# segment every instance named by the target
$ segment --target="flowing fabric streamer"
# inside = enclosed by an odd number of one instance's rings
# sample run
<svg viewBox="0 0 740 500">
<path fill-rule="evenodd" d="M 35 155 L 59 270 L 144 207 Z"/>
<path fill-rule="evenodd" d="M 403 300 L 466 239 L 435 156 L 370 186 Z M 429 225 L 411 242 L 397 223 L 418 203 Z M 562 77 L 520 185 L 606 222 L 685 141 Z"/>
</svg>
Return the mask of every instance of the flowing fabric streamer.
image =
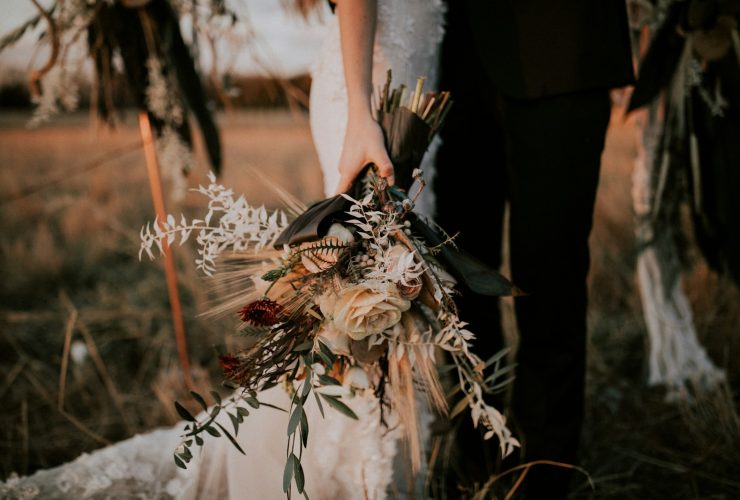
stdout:
<svg viewBox="0 0 740 500">
<path fill-rule="evenodd" d="M 657 136 L 661 127 L 653 106 L 643 123 L 642 140 L 638 140 L 638 153 L 633 174 L 633 207 L 638 221 L 637 226 L 638 245 L 641 249 L 637 262 L 638 281 L 650 346 L 648 381 L 650 385 L 666 385 L 668 392 L 667 399 L 687 396 L 687 383 L 693 382 L 696 387 L 708 390 L 725 379 L 725 372 L 715 366 L 698 340 L 689 303 L 682 287 L 681 271 L 677 251 L 670 226 L 654 224 L 653 214 L 657 188 L 662 177 L 655 169 L 654 155 Z"/>
</svg>

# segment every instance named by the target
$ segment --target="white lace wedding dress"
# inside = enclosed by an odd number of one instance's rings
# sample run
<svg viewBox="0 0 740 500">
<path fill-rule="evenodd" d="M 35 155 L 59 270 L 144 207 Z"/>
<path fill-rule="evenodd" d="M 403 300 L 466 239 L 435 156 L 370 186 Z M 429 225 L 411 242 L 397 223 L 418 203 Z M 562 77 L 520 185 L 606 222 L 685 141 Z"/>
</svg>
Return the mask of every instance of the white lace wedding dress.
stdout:
<svg viewBox="0 0 740 500">
<path fill-rule="evenodd" d="M 173 451 L 179 443 L 184 423 L 137 436 L 78 458 L 72 462 L 25 477 L 12 476 L 0 485 L 0 498 L 84 499 L 89 498 L 266 499 L 283 499 L 282 478 L 285 461 L 287 414 L 268 408 L 262 408 L 251 413 L 240 428 L 237 438 L 246 453 L 242 455 L 224 438 L 207 440 L 201 454 L 194 448 L 196 456 L 184 471 L 173 463 Z M 406 479 L 394 462 L 405 463 L 399 458 L 401 429 L 393 423 L 393 416 L 387 417 L 388 427 L 380 423 L 378 400 L 370 393 L 347 401 L 360 419 L 355 421 L 327 408 L 323 419 L 315 405 L 306 407 L 310 424 L 310 437 L 302 461 L 306 478 L 306 490 L 312 499 L 377 499 L 406 496 Z M 392 68 L 394 85 L 402 83 L 412 87 L 418 76 L 427 76 L 427 89 L 435 88 L 438 50 L 443 34 L 443 0 L 379 0 L 373 72 L 375 86 L 384 84 L 388 68 Z M 311 93 L 311 128 L 325 180 L 326 193 L 332 195 L 338 181 L 337 168 L 347 121 L 347 105 L 337 18 L 327 19 L 326 38 L 319 57 L 312 70 L 313 82 Z M 261 393 L 261 400 L 287 408 L 290 400 L 280 387 Z M 417 208 L 431 215 L 432 199 L 427 189 Z M 432 173 L 433 143 L 422 167 L 429 180 Z M 232 427 L 224 415 L 223 426 Z"/>
</svg>

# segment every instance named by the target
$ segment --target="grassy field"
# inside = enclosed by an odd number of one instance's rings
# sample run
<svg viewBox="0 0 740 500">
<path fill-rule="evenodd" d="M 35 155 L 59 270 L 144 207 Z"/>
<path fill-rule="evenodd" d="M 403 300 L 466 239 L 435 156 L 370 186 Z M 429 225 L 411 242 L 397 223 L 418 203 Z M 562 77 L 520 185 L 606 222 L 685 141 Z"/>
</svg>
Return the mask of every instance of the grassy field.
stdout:
<svg viewBox="0 0 740 500">
<path fill-rule="evenodd" d="M 84 115 L 66 116 L 39 130 L 26 130 L 24 114 L 0 114 L 0 392 L 0 478 L 62 463 L 84 452 L 152 428 L 178 421 L 171 401 L 187 399 L 181 384 L 161 262 L 138 261 L 139 228 L 153 218 L 146 173 L 133 115 L 114 132 L 93 129 Z M 635 150 L 635 125 L 615 113 L 607 142 L 592 241 L 591 299 L 587 419 L 582 448 L 583 463 L 596 489 L 581 477 L 572 497 L 625 499 L 740 498 L 740 422 L 737 415 L 738 398 L 727 387 L 740 388 L 740 293 L 713 273 L 696 257 L 686 282 L 701 339 L 715 363 L 727 370 L 729 384 L 693 403 L 666 403 L 663 389 L 646 387 L 646 339 L 634 277 L 635 249 L 630 198 L 630 176 Z M 257 171 L 306 202 L 321 197 L 321 181 L 306 118 L 279 112 L 250 112 L 221 118 L 225 156 L 223 183 L 245 194 L 250 203 L 276 204 L 276 199 Z M 208 307 L 208 295 L 193 265 L 194 251 L 188 245 L 176 251 L 196 385 L 205 390 L 221 382 L 211 346 L 230 342 L 233 320 L 214 321 L 197 318 Z M 202 200 L 190 193 L 181 204 L 169 203 L 171 212 L 200 213 Z M 206 181 L 203 157 L 189 181 L 192 187 Z M 64 339 L 70 339 L 71 356 L 63 356 Z"/>
</svg>

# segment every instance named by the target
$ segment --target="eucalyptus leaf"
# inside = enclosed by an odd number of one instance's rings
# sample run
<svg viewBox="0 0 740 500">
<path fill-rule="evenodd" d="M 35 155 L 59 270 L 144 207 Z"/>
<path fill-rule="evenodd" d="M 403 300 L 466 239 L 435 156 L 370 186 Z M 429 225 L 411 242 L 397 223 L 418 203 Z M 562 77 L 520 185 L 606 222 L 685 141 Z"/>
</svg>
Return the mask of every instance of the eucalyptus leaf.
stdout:
<svg viewBox="0 0 740 500">
<path fill-rule="evenodd" d="M 234 434 L 238 436 L 238 431 L 240 422 L 239 420 L 240 416 L 229 413 L 227 413 L 230 419 L 234 429 Z"/>
<path fill-rule="evenodd" d="M 341 383 L 336 379 L 328 375 L 320 375 L 319 378 L 320 382 L 324 385 L 341 385 Z"/>
<path fill-rule="evenodd" d="M 217 392 L 212 390 L 210 393 L 217 405 L 221 405 L 222 404 L 222 400 L 220 394 Z"/>
<path fill-rule="evenodd" d="M 319 351 L 317 354 L 321 359 L 324 363 L 325 366 L 332 366 L 335 362 L 322 351 Z"/>
<path fill-rule="evenodd" d="M 237 449 L 238 451 L 244 455 L 245 455 L 245 453 L 234 437 L 228 432 L 228 430 L 218 423 L 216 423 L 216 424 L 223 433 L 231 442 Z"/>
<path fill-rule="evenodd" d="M 174 460 L 177 466 L 183 469 L 187 470 L 187 468 L 185 464 L 180 458 L 175 455 L 174 458 Z"/>
<path fill-rule="evenodd" d="M 303 411 L 301 404 L 294 407 L 294 408 L 289 421 L 287 429 L 287 434 L 290 436 L 295 432 L 300 421 L 301 414 Z"/>
<path fill-rule="evenodd" d="M 196 420 L 190 412 L 186 409 L 178 402 L 176 401 L 174 404 L 177 412 L 180 416 L 182 418 L 188 421 L 192 422 L 196 422 Z"/>
<path fill-rule="evenodd" d="M 323 394 L 320 396 L 331 406 L 338 411 L 343 414 L 358 421 L 357 415 L 345 404 L 336 397 Z"/>
<path fill-rule="evenodd" d="M 308 376 L 306 381 L 304 381 L 301 392 L 301 399 L 302 403 L 304 403 L 308 395 L 311 390 L 311 384 L 308 379 Z"/>
<path fill-rule="evenodd" d="M 302 410 L 301 415 L 300 428 L 303 447 L 305 448 L 307 445 L 309 431 L 309 427 L 306 413 Z"/>
<path fill-rule="evenodd" d="M 320 352 L 324 354 L 329 360 L 329 366 L 333 365 L 336 360 L 336 357 L 329 347 L 323 342 L 320 341 L 318 342 L 319 346 Z"/>
<path fill-rule="evenodd" d="M 286 462 L 284 470 L 283 481 L 283 490 L 286 494 L 289 491 L 293 476 L 294 471 L 293 460 L 295 455 L 291 453 Z"/>
<path fill-rule="evenodd" d="M 216 429 L 209 425 L 205 427 L 206 432 L 215 437 L 220 437 L 220 434 Z"/>
<path fill-rule="evenodd" d="M 297 458 L 294 462 L 294 468 L 295 480 L 297 488 L 299 493 L 303 493 L 305 485 L 305 478 L 302 466 L 299 460 Z"/>
<path fill-rule="evenodd" d="M 190 391 L 192 396 L 200 405 L 202 407 L 204 411 L 208 411 L 208 407 L 203 397 L 198 393 L 194 391 Z"/>
<path fill-rule="evenodd" d="M 268 403 L 263 402 L 259 402 L 259 405 L 274 409 L 280 411 L 287 413 L 287 410 L 278 406 Z"/>
<path fill-rule="evenodd" d="M 293 348 L 293 351 L 298 352 L 303 352 L 308 351 L 312 349 L 314 344 L 313 341 L 306 341 Z"/>
</svg>

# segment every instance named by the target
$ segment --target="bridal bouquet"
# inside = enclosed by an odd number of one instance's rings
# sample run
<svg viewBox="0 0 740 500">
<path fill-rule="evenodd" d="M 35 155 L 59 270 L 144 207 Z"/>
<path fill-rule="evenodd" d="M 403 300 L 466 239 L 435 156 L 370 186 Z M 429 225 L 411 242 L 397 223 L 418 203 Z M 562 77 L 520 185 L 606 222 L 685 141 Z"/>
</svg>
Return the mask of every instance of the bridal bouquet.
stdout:
<svg viewBox="0 0 740 500">
<path fill-rule="evenodd" d="M 475 354 L 472 343 L 475 337 L 458 316 L 454 300 L 456 282 L 461 282 L 477 294 L 502 295 L 516 291 L 507 280 L 455 247 L 453 238 L 413 212 L 414 200 L 400 186 L 389 186 L 369 165 L 350 191 L 310 206 L 291 222 L 286 212 L 251 206 L 210 177 L 210 185 L 197 190 L 209 198 L 208 212 L 202 221 L 171 218 L 143 228 L 141 250 L 153 258 L 153 249 L 196 233 L 199 247 L 196 265 L 207 274 L 244 283 L 244 290 L 218 305 L 219 311 L 237 311 L 243 323 L 240 333 L 250 338 L 248 348 L 219 357 L 225 378 L 242 391 L 224 405 L 214 392 L 218 404 L 209 410 L 201 395 L 193 394 L 205 409 L 205 418 L 198 420 L 177 403 L 179 414 L 188 421 L 181 446 L 175 451 L 175 460 L 182 468 L 192 458 L 191 445 L 203 445 L 202 435 L 225 436 L 241 451 L 231 432 L 215 420 L 220 411 L 228 412 L 235 434 L 251 408 L 258 408 L 260 391 L 281 384 L 291 397 L 288 424 L 288 446 L 283 488 L 290 495 L 292 481 L 303 494 L 305 481 L 300 459 L 308 437 L 307 405 L 316 404 L 323 415 L 325 406 L 357 419 L 346 400 L 358 394 L 372 394 L 402 422 L 414 470 L 421 466 L 421 452 L 417 412 L 418 396 L 437 412 L 453 416 L 469 408 L 475 424 L 486 428 L 485 438 L 498 437 L 502 455 L 508 455 L 518 444 L 507 427 L 504 416 L 483 398 L 507 383 L 509 368 L 500 367 L 504 352 L 485 362 Z M 403 87 L 390 91 L 390 79 L 378 99 L 378 119 L 384 130 L 399 180 L 408 171 L 405 187 L 419 180 L 419 192 L 424 188 L 418 165 L 449 104 L 448 93 L 422 93 L 422 79 L 411 94 Z M 451 378 L 459 396 L 451 410 L 440 380 L 440 351 L 448 353 Z"/>
</svg>

